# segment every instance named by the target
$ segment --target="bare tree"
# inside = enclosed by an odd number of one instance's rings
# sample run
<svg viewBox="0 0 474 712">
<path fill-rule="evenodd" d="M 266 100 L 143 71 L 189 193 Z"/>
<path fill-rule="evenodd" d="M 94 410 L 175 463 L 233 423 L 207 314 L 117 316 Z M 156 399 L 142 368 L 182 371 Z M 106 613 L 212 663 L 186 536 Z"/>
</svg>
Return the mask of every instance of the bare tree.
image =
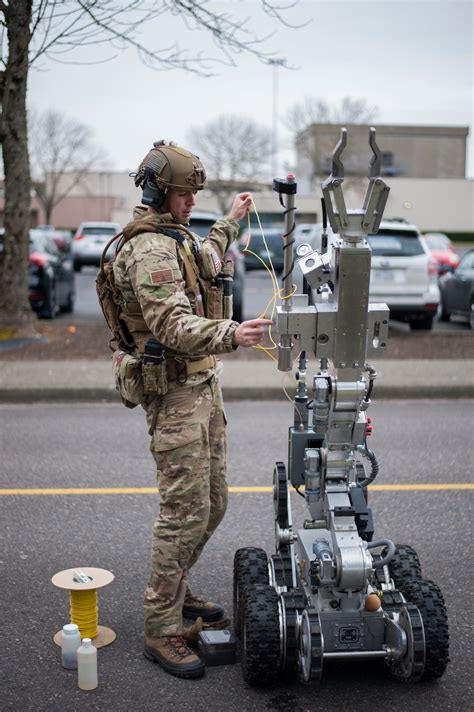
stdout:
<svg viewBox="0 0 474 712">
<path fill-rule="evenodd" d="M 249 18 L 243 21 L 224 10 L 216 10 L 208 0 L 124 0 L 119 3 L 113 0 L 17 0 L 0 0 L 0 137 L 5 175 L 4 242 L 0 258 L 0 334 L 33 334 L 33 314 L 29 306 L 27 284 L 28 246 L 28 232 L 30 220 L 31 181 L 28 150 L 26 96 L 29 69 L 33 63 L 50 59 L 61 61 L 66 54 L 83 47 L 93 47 L 98 61 L 104 59 L 103 47 L 111 59 L 119 52 L 131 47 L 135 49 L 144 64 L 155 69 L 177 68 L 207 76 L 216 62 L 233 64 L 235 55 L 240 52 L 251 53 L 264 62 L 274 58 L 273 54 L 265 51 L 267 37 L 261 37 L 251 31 Z M 214 59 L 182 50 L 160 32 L 160 17 L 166 13 L 178 15 L 189 28 L 203 29 L 212 35 L 220 55 Z M 291 1 L 285 5 L 273 0 L 261 0 L 260 6 L 269 17 L 285 23 L 284 12 L 296 3 Z M 157 49 L 148 48 L 140 40 L 140 30 L 154 22 L 158 28 L 153 36 L 161 40 Z"/>
<path fill-rule="evenodd" d="M 268 173 L 268 161 L 271 154 L 271 131 L 261 126 L 249 116 L 221 115 L 199 127 L 191 128 L 188 135 L 190 144 L 200 155 L 206 168 L 209 180 L 209 190 L 215 194 L 221 211 L 225 213 L 230 207 L 230 199 L 234 192 L 244 187 L 253 188 L 262 176 Z"/>
<path fill-rule="evenodd" d="M 330 158 L 337 139 L 337 133 L 333 131 L 329 132 L 319 130 L 318 125 L 366 124 L 373 122 L 378 113 L 378 107 L 369 105 L 365 99 L 359 98 L 344 97 L 339 105 L 332 106 L 322 99 L 312 96 L 306 96 L 302 101 L 295 104 L 288 110 L 285 120 L 285 124 L 292 132 L 299 156 L 303 155 L 308 166 L 308 172 L 312 181 L 317 181 L 330 172 Z M 346 156 L 345 167 L 347 174 L 353 173 L 357 175 L 367 167 L 366 154 Z"/>
<path fill-rule="evenodd" d="M 29 112 L 28 122 L 30 155 L 32 162 L 32 182 L 38 198 L 44 209 L 46 223 L 51 223 L 52 210 L 65 198 L 87 173 L 99 167 L 105 159 L 105 154 L 95 146 L 92 140 L 92 130 L 84 124 L 68 118 L 60 112 L 51 110 L 41 113 Z"/>
</svg>

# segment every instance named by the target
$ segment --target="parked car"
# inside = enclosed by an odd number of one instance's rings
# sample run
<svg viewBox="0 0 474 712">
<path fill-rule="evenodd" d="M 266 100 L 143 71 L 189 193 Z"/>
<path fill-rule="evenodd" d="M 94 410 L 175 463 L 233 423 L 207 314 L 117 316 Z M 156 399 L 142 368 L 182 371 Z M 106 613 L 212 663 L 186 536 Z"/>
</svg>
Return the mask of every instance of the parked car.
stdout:
<svg viewBox="0 0 474 712">
<path fill-rule="evenodd" d="M 372 256 L 369 298 L 371 302 L 380 302 L 388 305 L 392 319 L 408 322 L 413 330 L 430 330 L 439 305 L 440 295 L 438 285 L 438 273 L 436 261 L 432 258 L 428 248 L 416 226 L 399 219 L 382 220 L 378 233 L 366 237 L 372 249 Z M 322 224 L 319 223 L 312 234 L 311 246 L 315 249 L 320 249 L 321 243 Z M 337 238 L 328 226 L 329 244 Z"/>
<path fill-rule="evenodd" d="M 439 283 L 441 295 L 441 304 L 440 319 L 443 321 L 448 321 L 452 315 L 468 318 L 471 329 L 474 329 L 474 249 L 470 249 L 462 258 L 458 266 L 455 270 L 451 270 L 442 276 Z"/>
<path fill-rule="evenodd" d="M 74 236 L 72 249 L 73 255 L 74 271 L 79 272 L 84 265 L 99 266 L 102 253 L 108 241 L 115 235 L 121 232 L 121 224 L 113 222 L 82 222 Z M 109 260 L 113 255 L 113 245 L 107 255 Z"/>
<path fill-rule="evenodd" d="M 282 273 L 284 264 L 283 253 L 283 235 L 285 231 L 283 227 L 267 227 L 263 226 L 263 238 L 260 227 L 252 227 L 250 231 L 250 241 L 248 228 L 244 228 L 241 232 L 240 241 L 240 247 L 244 255 L 245 261 L 245 268 L 249 270 L 265 269 L 262 261 L 269 267 L 271 258 L 276 273 Z M 252 254 L 244 249 L 247 245 L 249 250 L 255 254 Z"/>
<path fill-rule="evenodd" d="M 426 233 L 422 236 L 429 249 L 433 258 L 437 261 L 438 269 L 438 273 L 440 276 L 445 273 L 458 266 L 459 262 L 459 257 L 450 239 L 443 233 Z"/>
<path fill-rule="evenodd" d="M 40 225 L 34 229 L 40 230 L 49 237 L 52 238 L 61 252 L 67 253 L 71 250 L 72 246 L 73 235 L 71 231 L 66 229 L 57 229 L 51 225 Z"/>
<path fill-rule="evenodd" d="M 245 269 L 244 258 L 237 243 L 233 242 L 227 251 L 225 257 L 233 262 L 234 266 L 233 297 L 233 319 L 240 322 L 243 320 L 243 300 L 245 277 Z M 190 221 L 190 229 L 195 233 L 202 237 L 206 237 L 209 233 L 211 228 L 220 216 L 212 212 L 194 211 Z"/>
<path fill-rule="evenodd" d="M 29 298 L 33 310 L 37 312 L 40 317 L 47 318 L 53 318 L 60 310 L 64 312 L 72 312 L 74 307 L 75 293 L 75 279 L 72 259 L 70 254 L 65 254 L 59 250 L 54 240 L 42 230 L 32 229 L 29 234 L 29 261 L 28 276 Z"/>
</svg>

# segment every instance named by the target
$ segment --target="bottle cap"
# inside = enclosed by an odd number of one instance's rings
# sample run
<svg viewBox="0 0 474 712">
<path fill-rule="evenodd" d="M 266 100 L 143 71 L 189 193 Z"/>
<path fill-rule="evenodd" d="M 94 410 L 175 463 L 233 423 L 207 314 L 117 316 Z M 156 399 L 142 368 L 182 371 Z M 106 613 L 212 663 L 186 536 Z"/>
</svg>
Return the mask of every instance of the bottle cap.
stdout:
<svg viewBox="0 0 474 712">
<path fill-rule="evenodd" d="M 63 631 L 66 635 L 75 633 L 79 630 L 77 624 L 71 624 L 73 623 L 69 624 L 65 624 L 62 629 Z"/>
<path fill-rule="evenodd" d="M 91 639 L 89 638 L 85 638 L 82 640 L 82 644 L 86 647 L 91 647 Z"/>
</svg>

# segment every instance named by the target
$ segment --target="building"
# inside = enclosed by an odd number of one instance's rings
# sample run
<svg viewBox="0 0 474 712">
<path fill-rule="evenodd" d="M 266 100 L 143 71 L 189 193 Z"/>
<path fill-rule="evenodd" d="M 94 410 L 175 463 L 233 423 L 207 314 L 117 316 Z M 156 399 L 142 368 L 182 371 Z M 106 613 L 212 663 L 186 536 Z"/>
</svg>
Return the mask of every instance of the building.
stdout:
<svg viewBox="0 0 474 712">
<path fill-rule="evenodd" d="M 382 154 L 382 175 L 393 177 L 400 177 L 426 179 L 463 179 L 466 175 L 466 144 L 469 131 L 467 127 L 377 125 L 377 142 Z M 312 124 L 296 137 L 297 169 L 298 176 L 305 181 L 303 190 L 309 190 L 315 178 L 330 175 L 332 164 L 332 152 L 340 137 L 342 125 L 332 124 Z M 369 125 L 350 124 L 345 126 L 348 136 L 348 143 L 342 158 L 346 176 L 366 176 L 368 163 L 371 153 L 368 143 Z"/>
<path fill-rule="evenodd" d="M 377 126 L 377 143 L 382 153 L 382 173 L 391 189 L 385 212 L 386 217 L 401 217 L 416 224 L 423 231 L 435 230 L 449 233 L 453 238 L 474 239 L 474 181 L 466 178 L 466 145 L 468 134 L 468 127 L 414 126 Z M 80 222 L 88 220 L 111 221 L 125 224 L 130 220 L 133 206 L 140 203 L 141 194 L 127 171 L 105 172 L 85 173 L 77 183 L 74 175 L 65 175 L 63 180 L 75 184 L 70 193 L 54 208 L 52 222 L 57 227 L 76 229 Z M 320 221 L 321 181 L 331 172 L 333 151 L 339 139 L 341 126 L 330 124 L 314 124 L 298 135 L 296 143 L 296 156 L 298 191 L 296 198 L 297 221 L 301 223 Z M 368 166 L 372 154 L 368 144 L 368 125 L 348 125 L 348 145 L 342 157 L 345 171 L 344 191 L 348 208 L 361 207 L 366 190 Z M 254 193 L 256 205 L 263 223 L 282 223 L 282 210 L 277 195 L 265 186 L 248 186 L 255 190 L 262 189 Z M 220 213 L 215 196 L 210 191 L 204 190 L 199 194 L 197 208 Z M 32 198 L 32 225 L 44 224 L 44 216 L 36 198 Z M 3 207 L 0 195 L 0 220 Z M 244 190 L 244 185 L 238 185 L 237 190 Z"/>
</svg>

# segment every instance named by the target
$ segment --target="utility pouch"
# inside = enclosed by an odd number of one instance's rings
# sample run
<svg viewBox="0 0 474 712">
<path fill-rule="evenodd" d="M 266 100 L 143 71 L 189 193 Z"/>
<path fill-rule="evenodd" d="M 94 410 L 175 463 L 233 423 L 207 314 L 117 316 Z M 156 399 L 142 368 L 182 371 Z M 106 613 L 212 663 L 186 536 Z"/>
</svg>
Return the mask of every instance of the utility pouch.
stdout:
<svg viewBox="0 0 474 712">
<path fill-rule="evenodd" d="M 152 336 L 145 344 L 142 362 L 143 386 L 145 395 L 149 396 L 166 395 L 168 388 L 165 354 L 165 350 L 162 344 Z"/>
<path fill-rule="evenodd" d="M 165 395 L 168 390 L 167 372 L 166 365 L 166 361 L 164 361 L 158 365 L 142 363 L 143 385 L 143 390 L 145 395 Z"/>
<path fill-rule="evenodd" d="M 233 313 L 233 297 L 232 292 L 227 296 L 224 291 L 223 300 L 223 319 L 232 319 Z"/>
<path fill-rule="evenodd" d="M 223 277 L 223 319 L 232 319 L 233 313 L 233 282 L 234 266 L 230 259 L 225 265 L 222 273 Z"/>
<path fill-rule="evenodd" d="M 113 370 L 115 386 L 120 396 L 122 403 L 129 408 L 133 408 L 146 401 L 142 373 L 142 363 L 140 358 L 119 350 L 116 350 L 113 355 Z"/>
<path fill-rule="evenodd" d="M 221 271 L 222 267 L 222 262 L 211 242 L 207 241 L 201 242 L 201 249 L 195 253 L 195 258 L 198 264 L 200 275 L 205 279 L 210 280 L 216 278 Z"/>
<path fill-rule="evenodd" d="M 207 287 L 205 295 L 206 301 L 206 315 L 208 319 L 223 319 L 223 290 L 221 286 L 211 286 Z"/>
</svg>

